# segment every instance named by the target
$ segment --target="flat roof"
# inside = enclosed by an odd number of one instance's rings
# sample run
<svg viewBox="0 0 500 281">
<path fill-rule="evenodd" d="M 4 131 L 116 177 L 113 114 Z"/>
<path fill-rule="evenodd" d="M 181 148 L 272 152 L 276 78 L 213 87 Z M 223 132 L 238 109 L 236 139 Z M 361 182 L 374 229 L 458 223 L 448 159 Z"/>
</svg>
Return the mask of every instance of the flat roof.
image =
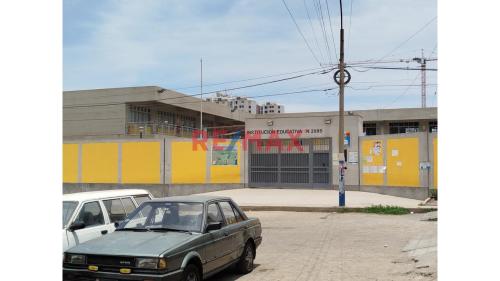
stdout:
<svg viewBox="0 0 500 281">
<path fill-rule="evenodd" d="M 363 117 L 363 121 L 378 121 L 401 120 L 416 120 L 437 119 L 437 107 L 430 107 L 428 108 L 407 108 L 385 109 L 359 110 L 346 110 L 344 114 L 347 116 L 351 115 Z M 332 116 L 337 116 L 339 115 L 338 111 L 328 111 L 326 112 L 310 112 L 290 113 L 270 114 L 256 115 L 252 117 L 248 117 L 247 119 L 264 119 L 287 118 L 323 117 Z"/>
<path fill-rule="evenodd" d="M 158 198 L 156 198 L 152 201 L 171 202 L 186 202 L 201 203 L 205 203 L 212 200 L 225 200 L 230 199 L 229 197 L 221 196 L 196 195 L 189 195 L 187 196 L 177 196 Z"/>
<path fill-rule="evenodd" d="M 195 95 L 188 95 L 175 91 L 156 86 L 145 86 L 141 87 L 133 87 L 115 88 L 97 89 L 66 91 L 63 92 L 63 106 L 70 106 L 104 104 L 121 104 L 130 103 L 155 102 L 200 112 L 200 103 L 203 103 L 203 112 L 209 114 L 242 122 L 248 117 L 254 115 L 238 110 L 232 112 L 228 106 L 207 101 L 201 99 Z"/>
<path fill-rule="evenodd" d="M 80 202 L 90 200 L 94 200 L 108 198 L 123 196 L 140 195 L 145 194 L 149 194 L 148 190 L 134 189 L 123 189 L 119 190 L 114 190 L 96 191 L 82 192 L 67 194 L 63 194 L 63 201 L 78 201 Z"/>
</svg>

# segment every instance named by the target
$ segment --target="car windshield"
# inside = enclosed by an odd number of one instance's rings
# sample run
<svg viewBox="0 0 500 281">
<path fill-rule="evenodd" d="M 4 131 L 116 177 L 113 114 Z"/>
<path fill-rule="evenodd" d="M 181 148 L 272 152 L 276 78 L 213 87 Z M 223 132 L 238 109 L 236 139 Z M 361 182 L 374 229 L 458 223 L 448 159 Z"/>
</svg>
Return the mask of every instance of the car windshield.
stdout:
<svg viewBox="0 0 500 281">
<path fill-rule="evenodd" d="M 74 201 L 63 201 L 63 229 L 68 223 L 68 222 L 75 210 L 78 205 L 78 202 Z"/>
<path fill-rule="evenodd" d="M 153 231 L 178 231 L 201 232 L 201 228 L 203 216 L 203 203 L 179 202 L 151 202 L 145 202 L 127 217 L 117 230 Z"/>
</svg>

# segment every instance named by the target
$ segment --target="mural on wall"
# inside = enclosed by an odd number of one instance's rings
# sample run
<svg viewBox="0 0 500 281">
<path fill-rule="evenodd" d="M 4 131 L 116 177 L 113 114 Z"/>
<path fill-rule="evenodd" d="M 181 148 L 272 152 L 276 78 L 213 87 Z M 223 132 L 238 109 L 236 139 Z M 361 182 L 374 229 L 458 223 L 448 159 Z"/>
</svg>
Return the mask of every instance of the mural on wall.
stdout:
<svg viewBox="0 0 500 281">
<path fill-rule="evenodd" d="M 236 147 L 233 143 L 230 143 L 226 144 L 219 144 L 215 145 L 215 143 L 212 147 L 211 160 L 212 165 L 238 165 L 238 152 L 237 145 Z"/>
</svg>

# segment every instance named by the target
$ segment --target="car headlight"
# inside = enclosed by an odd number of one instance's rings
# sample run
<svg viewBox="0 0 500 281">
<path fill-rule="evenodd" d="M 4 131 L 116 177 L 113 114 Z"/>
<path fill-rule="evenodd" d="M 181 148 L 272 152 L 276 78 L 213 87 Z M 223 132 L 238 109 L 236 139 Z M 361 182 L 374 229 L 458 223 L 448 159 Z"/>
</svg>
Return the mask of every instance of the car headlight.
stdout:
<svg viewBox="0 0 500 281">
<path fill-rule="evenodd" d="M 138 268 L 157 269 L 164 269 L 167 267 L 167 263 L 165 259 L 163 258 L 137 258 L 136 261 L 136 267 Z"/>
<path fill-rule="evenodd" d="M 77 264 L 85 264 L 86 260 L 86 257 L 83 255 L 69 254 L 65 254 L 65 256 L 64 260 L 66 263 Z"/>
</svg>

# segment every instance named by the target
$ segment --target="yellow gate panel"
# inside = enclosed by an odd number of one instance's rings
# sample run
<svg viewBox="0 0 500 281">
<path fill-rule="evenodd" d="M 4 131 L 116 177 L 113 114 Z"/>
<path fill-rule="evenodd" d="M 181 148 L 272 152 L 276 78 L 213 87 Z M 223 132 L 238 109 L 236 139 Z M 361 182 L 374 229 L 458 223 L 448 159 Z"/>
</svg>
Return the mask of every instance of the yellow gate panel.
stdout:
<svg viewBox="0 0 500 281">
<path fill-rule="evenodd" d="M 172 154 L 171 159 L 172 167 L 171 165 L 172 183 L 182 184 L 193 183 L 206 183 L 206 156 L 207 152 L 203 150 L 198 146 L 198 150 L 194 151 L 191 142 L 171 142 L 171 150 Z"/>
<path fill-rule="evenodd" d="M 396 139 L 387 139 L 387 185 L 392 186 L 404 186 L 417 187 L 420 185 L 419 172 L 419 142 L 418 138 L 400 138 Z"/>
<path fill-rule="evenodd" d="M 63 183 L 74 183 L 78 182 L 78 144 L 63 144 Z"/>
<path fill-rule="evenodd" d="M 161 149 L 160 142 L 126 142 L 122 144 L 122 183 L 144 183 L 157 184 L 161 183 Z"/>
<path fill-rule="evenodd" d="M 433 140 L 433 171 L 433 185 L 436 189 L 438 186 L 438 157 L 438 140 L 439 139 L 435 138 Z"/>
<path fill-rule="evenodd" d="M 118 183 L 118 143 L 88 143 L 86 144 L 82 144 L 82 183 Z"/>
<path fill-rule="evenodd" d="M 237 155 L 237 165 L 216 165 L 213 158 L 210 169 L 210 183 L 240 183 L 241 181 L 240 175 L 241 163 L 241 147 L 240 142 L 235 143 Z M 222 146 L 230 145 L 230 141 L 228 139 L 227 141 L 218 143 Z M 213 156 L 213 151 L 212 154 Z"/>
<path fill-rule="evenodd" d="M 361 176 L 361 185 L 384 185 L 384 151 L 383 144 L 382 140 L 363 140 L 361 146 L 362 167 Z"/>
</svg>

